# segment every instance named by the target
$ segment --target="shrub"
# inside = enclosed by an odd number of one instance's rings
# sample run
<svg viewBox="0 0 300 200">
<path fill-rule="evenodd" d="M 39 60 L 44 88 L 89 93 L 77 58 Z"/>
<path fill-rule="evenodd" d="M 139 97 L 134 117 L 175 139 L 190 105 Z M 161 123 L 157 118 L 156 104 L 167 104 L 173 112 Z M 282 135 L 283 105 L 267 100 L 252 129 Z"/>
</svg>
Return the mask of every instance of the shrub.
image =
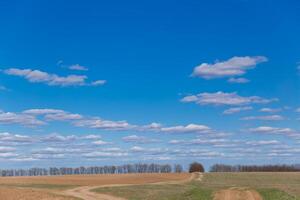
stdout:
<svg viewBox="0 0 300 200">
<path fill-rule="evenodd" d="M 189 172 L 191 173 L 196 172 L 204 172 L 205 171 L 203 165 L 201 163 L 195 162 L 193 163 L 191 163 L 189 168 Z"/>
</svg>

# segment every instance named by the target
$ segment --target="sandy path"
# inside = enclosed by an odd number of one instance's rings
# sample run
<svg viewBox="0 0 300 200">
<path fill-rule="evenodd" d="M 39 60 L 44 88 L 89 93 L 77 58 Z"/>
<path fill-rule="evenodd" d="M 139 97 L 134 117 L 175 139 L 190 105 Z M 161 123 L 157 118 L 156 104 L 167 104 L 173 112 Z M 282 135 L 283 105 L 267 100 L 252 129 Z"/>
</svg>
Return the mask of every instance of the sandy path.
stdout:
<svg viewBox="0 0 300 200">
<path fill-rule="evenodd" d="M 65 195 L 76 197 L 85 200 L 126 200 L 124 199 L 119 197 L 115 197 L 110 195 L 102 194 L 91 192 L 91 190 L 98 188 L 100 187 L 98 186 L 82 186 L 84 187 L 80 187 L 73 189 L 68 190 L 63 193 Z"/>
<path fill-rule="evenodd" d="M 261 196 L 255 191 L 254 190 L 250 190 L 239 188 L 230 188 L 232 189 L 227 189 L 218 191 L 215 195 L 214 198 L 214 200 L 263 200 Z"/>
<path fill-rule="evenodd" d="M 97 188 L 106 187 L 115 187 L 128 186 L 137 185 L 135 184 L 110 184 L 110 185 L 90 186 L 85 186 L 79 187 L 72 189 L 67 190 L 62 193 L 64 195 L 75 197 L 85 200 L 127 200 L 125 199 L 120 197 L 116 197 L 111 195 L 97 193 L 90 191 Z M 194 173 L 187 179 L 176 181 L 169 181 L 165 182 L 149 183 L 152 184 L 181 184 L 189 182 L 193 180 L 201 181 L 203 175 L 200 173 Z"/>
</svg>

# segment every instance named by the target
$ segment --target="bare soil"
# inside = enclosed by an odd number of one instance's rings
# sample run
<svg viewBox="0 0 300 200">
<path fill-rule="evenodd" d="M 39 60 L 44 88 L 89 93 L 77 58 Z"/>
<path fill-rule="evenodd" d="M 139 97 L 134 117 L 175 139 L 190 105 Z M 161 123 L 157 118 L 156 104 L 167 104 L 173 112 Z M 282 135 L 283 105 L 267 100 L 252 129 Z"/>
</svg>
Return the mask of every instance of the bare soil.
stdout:
<svg viewBox="0 0 300 200">
<path fill-rule="evenodd" d="M 241 188 L 230 188 L 232 189 L 227 189 L 221 190 L 215 193 L 214 200 L 263 200 L 261 196 L 256 191 L 252 190 L 245 189 Z"/>
<path fill-rule="evenodd" d="M 111 174 L 101 175 L 82 175 L 60 176 L 52 176 L 30 177 L 0 177 L 0 185 L 10 185 L 43 184 L 63 185 L 86 186 L 96 186 L 118 184 L 144 184 L 160 182 L 175 181 L 179 181 L 188 179 L 191 175 L 188 173 L 182 173 L 162 174 L 158 174 L 152 173 L 154 174 L 115 174 L 109 175 Z"/>
<path fill-rule="evenodd" d="M 0 199 L 3 200 L 75 200 L 74 198 L 70 197 L 63 196 L 50 193 L 46 191 L 42 191 L 33 189 L 17 188 L 12 188 L 0 187 Z"/>
<path fill-rule="evenodd" d="M 193 179 L 195 175 L 191 176 L 191 174 L 185 173 L 177 174 L 125 174 L 103 175 L 83 175 L 61 176 L 57 176 L 25 177 L 0 177 L 0 199 L 7 200 L 73 200 L 77 199 L 92 200 L 125 200 L 122 198 L 116 197 L 105 194 L 99 194 L 89 191 L 98 187 L 115 186 L 128 185 L 151 184 L 176 183 L 184 183 Z"/>
</svg>

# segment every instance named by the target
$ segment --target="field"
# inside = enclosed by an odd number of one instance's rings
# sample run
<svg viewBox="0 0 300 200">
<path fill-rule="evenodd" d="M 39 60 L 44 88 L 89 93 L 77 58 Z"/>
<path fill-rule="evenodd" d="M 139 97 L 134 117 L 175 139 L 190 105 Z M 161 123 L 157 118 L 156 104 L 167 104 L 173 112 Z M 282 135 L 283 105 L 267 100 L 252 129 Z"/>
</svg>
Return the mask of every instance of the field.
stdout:
<svg viewBox="0 0 300 200">
<path fill-rule="evenodd" d="M 93 200 L 97 199 L 104 200 L 170 200 L 263 200 L 300 200 L 300 173 L 219 173 L 191 174 L 183 173 L 181 174 L 132 174 L 116 175 L 64 176 L 42 177 L 10 177 L 0 178 L 0 199 L 11 200 L 33 200 L 37 199 L 50 200 L 80 200 L 78 199 Z"/>
</svg>

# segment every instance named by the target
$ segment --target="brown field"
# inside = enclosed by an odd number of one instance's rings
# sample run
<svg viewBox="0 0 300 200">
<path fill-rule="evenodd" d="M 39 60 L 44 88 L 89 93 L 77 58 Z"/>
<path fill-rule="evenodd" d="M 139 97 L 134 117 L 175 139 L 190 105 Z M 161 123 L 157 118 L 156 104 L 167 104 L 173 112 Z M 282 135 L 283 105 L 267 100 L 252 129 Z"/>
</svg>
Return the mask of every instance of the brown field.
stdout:
<svg viewBox="0 0 300 200">
<path fill-rule="evenodd" d="M 183 181 L 188 179 L 191 175 L 187 173 L 180 174 L 125 174 L 103 175 L 74 175 L 70 176 L 32 177 L 0 177 L 0 199 L 7 200 L 74 200 L 78 198 L 69 196 L 70 192 L 72 188 L 79 188 L 88 186 L 89 187 L 101 186 L 110 185 L 127 185 L 135 184 L 140 185 L 152 183 L 164 182 Z"/>
<path fill-rule="evenodd" d="M 183 173 L 181 174 L 138 174 L 104 175 L 84 175 L 62 176 L 40 177 L 6 177 L 0 178 L 0 200 L 85 200 L 284 200 L 300 200 L 300 173 L 219 173 L 193 174 Z"/>
<path fill-rule="evenodd" d="M 0 187 L 0 199 L 3 200 L 76 200 L 76 198 L 68 197 L 56 194 L 51 193 L 45 190 L 30 189 L 22 188 L 1 187 Z"/>
<path fill-rule="evenodd" d="M 143 184 L 159 182 L 178 181 L 186 179 L 190 177 L 190 174 L 186 173 L 174 174 L 123 174 L 101 175 L 82 175 L 60 176 L 52 176 L 30 177 L 4 177 L 0 178 L 0 185 L 29 185 L 27 184 L 34 185 L 41 185 L 45 184 L 50 185 L 55 185 L 64 187 L 65 186 L 90 186 L 118 184 Z"/>
</svg>

